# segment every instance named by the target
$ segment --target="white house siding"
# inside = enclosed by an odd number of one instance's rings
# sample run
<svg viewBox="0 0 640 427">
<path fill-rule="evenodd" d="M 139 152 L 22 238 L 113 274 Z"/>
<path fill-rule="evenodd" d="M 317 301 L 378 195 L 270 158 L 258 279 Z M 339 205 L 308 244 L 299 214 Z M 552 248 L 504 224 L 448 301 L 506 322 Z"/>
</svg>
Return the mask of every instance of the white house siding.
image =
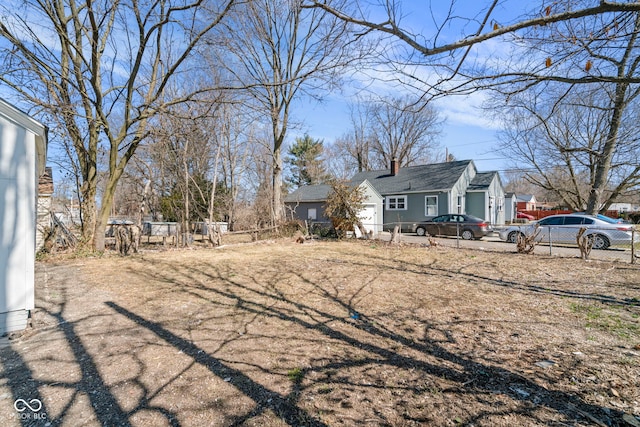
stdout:
<svg viewBox="0 0 640 427">
<path fill-rule="evenodd" d="M 462 196 L 462 203 L 460 213 L 467 213 L 467 204 L 466 197 L 467 189 L 477 173 L 474 163 L 470 163 L 455 185 L 450 192 L 449 207 L 448 212 L 442 212 L 445 213 L 458 213 L 458 197 Z"/>
<path fill-rule="evenodd" d="M 34 289 L 37 177 L 42 172 L 44 159 L 38 159 L 38 155 L 46 152 L 44 127 L 0 99 L 0 334 L 25 328 L 29 311 L 34 308 Z"/>
<path fill-rule="evenodd" d="M 364 181 L 359 185 L 364 191 L 365 200 L 364 204 L 364 208 L 361 214 L 363 225 L 367 231 L 372 231 L 375 235 L 383 230 L 383 205 L 382 198 L 378 192 L 374 189 L 368 181 Z"/>
</svg>

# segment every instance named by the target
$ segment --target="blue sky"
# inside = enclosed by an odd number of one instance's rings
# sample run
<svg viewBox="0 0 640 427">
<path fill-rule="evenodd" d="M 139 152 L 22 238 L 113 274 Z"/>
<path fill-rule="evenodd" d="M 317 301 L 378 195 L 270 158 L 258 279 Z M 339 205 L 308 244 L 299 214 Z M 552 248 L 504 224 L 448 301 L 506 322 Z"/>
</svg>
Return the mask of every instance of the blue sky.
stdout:
<svg viewBox="0 0 640 427">
<path fill-rule="evenodd" d="M 496 125 L 488 121 L 478 107 L 480 100 L 476 97 L 453 96 L 447 99 L 441 100 L 436 104 L 438 109 L 445 121 L 439 140 L 443 156 L 446 148 L 458 160 L 472 159 L 480 171 L 498 170 L 503 171 L 507 166 L 505 160 L 495 152 L 496 138 Z M 349 115 L 349 97 L 332 96 L 329 100 L 321 104 L 311 103 L 296 111 L 296 119 L 300 124 L 300 128 L 291 132 L 289 140 L 293 140 L 297 136 L 307 133 L 315 139 L 321 139 L 326 143 L 332 143 L 350 130 Z"/>
<path fill-rule="evenodd" d="M 473 159 L 480 171 L 505 170 L 506 162 L 497 155 L 494 150 L 496 143 L 496 125 L 487 120 L 479 107 L 483 101 L 482 94 L 476 94 L 471 97 L 454 96 L 438 100 L 434 105 L 445 120 L 439 141 L 442 157 L 446 149 L 458 159 Z M 342 93 L 327 94 L 324 103 L 303 102 L 303 107 L 296 109 L 294 119 L 300 126 L 291 130 L 288 140 L 293 141 L 296 137 L 307 133 L 314 138 L 318 138 L 330 143 L 350 130 L 349 111 L 350 94 L 354 92 L 353 87 L 347 86 Z M 427 35 L 433 28 L 428 11 L 428 5 L 432 3 L 434 14 L 437 19 L 442 17 L 445 10 L 450 5 L 450 1 L 435 0 L 431 2 L 427 0 L 403 0 L 402 5 L 405 17 L 402 22 L 406 28 L 411 28 L 414 33 Z M 485 3 L 474 0 L 457 0 L 456 5 L 464 16 L 474 15 Z M 441 39 L 451 41 L 460 37 L 460 33 L 472 27 L 475 31 L 476 25 L 465 22 L 460 25 L 451 25 L 446 32 L 441 35 Z M 376 83 L 376 91 L 392 91 L 381 83 Z M 418 72 L 424 75 L 430 71 L 422 67 Z M 364 81 L 355 81 L 354 85 L 362 84 Z M 498 10 L 496 16 L 504 12 Z"/>
<path fill-rule="evenodd" d="M 500 125 L 492 122 L 480 108 L 486 96 L 477 92 L 470 96 L 451 96 L 437 100 L 433 105 L 445 120 L 439 142 L 443 156 L 446 149 L 459 160 L 472 159 L 480 171 L 497 170 L 501 172 L 508 168 L 508 162 L 495 151 L 497 143 L 496 134 Z M 331 143 L 350 130 L 349 115 L 349 93 L 354 91 L 348 86 L 343 90 L 344 94 L 330 94 L 322 104 L 306 103 L 304 107 L 295 111 L 295 120 L 302 126 L 289 134 L 291 142 L 297 136 L 307 133 L 314 138 L 322 139 L 326 143 Z M 445 17 L 451 2 L 439 0 L 404 0 L 401 4 L 403 16 L 401 28 L 410 29 L 413 34 L 430 37 L 434 29 L 433 19 L 441 20 Z M 460 19 L 451 22 L 439 36 L 440 43 L 458 40 L 465 34 L 477 31 L 479 22 Z M 528 2 L 506 1 L 504 6 L 499 5 L 492 13 L 497 23 L 504 24 L 513 20 L 523 12 L 522 8 L 531 7 Z M 454 15 L 480 19 L 484 16 L 483 10 L 487 2 L 475 0 L 455 0 Z M 481 61 L 489 57 L 493 58 L 497 55 L 508 54 L 510 47 L 499 41 L 489 41 L 475 48 L 470 60 L 477 59 Z M 379 82 L 373 83 L 376 87 L 375 93 L 397 92 L 398 88 L 389 89 Z M 415 68 L 415 73 L 425 80 L 429 80 L 429 67 Z"/>
</svg>

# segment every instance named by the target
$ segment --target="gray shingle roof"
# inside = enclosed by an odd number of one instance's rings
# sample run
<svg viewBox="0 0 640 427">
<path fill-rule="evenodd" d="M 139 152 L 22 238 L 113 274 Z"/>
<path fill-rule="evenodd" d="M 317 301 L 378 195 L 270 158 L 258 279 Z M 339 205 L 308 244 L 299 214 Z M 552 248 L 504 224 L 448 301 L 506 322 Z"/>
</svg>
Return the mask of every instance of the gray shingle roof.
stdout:
<svg viewBox="0 0 640 427">
<path fill-rule="evenodd" d="M 284 202 L 286 203 L 309 202 L 313 202 L 326 201 L 327 197 L 331 190 L 331 186 L 329 185 L 319 184 L 321 185 L 316 185 L 304 186 L 300 187 L 290 194 L 285 197 Z"/>
<path fill-rule="evenodd" d="M 458 161 L 400 168 L 398 172 L 395 176 L 390 175 L 390 169 L 383 170 L 360 172 L 352 178 L 351 182 L 361 182 L 367 179 L 377 191 L 382 195 L 396 194 L 407 192 L 418 192 L 440 190 L 447 190 L 452 188 L 460 178 L 465 170 L 473 162 L 470 160 Z"/>
<path fill-rule="evenodd" d="M 495 171 L 486 172 L 478 173 L 476 175 L 468 186 L 468 190 L 484 190 L 488 189 L 495 177 L 498 173 Z"/>
</svg>

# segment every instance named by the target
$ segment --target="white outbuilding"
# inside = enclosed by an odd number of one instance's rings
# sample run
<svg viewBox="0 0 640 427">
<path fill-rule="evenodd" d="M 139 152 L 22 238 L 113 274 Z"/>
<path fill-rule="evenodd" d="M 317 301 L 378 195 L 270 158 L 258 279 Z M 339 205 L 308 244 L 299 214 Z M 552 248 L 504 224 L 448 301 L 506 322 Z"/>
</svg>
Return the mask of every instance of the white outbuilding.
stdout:
<svg viewBox="0 0 640 427">
<path fill-rule="evenodd" d="M 4 100 L 0 98 L 0 336 L 5 333 L 26 328 L 30 311 L 34 309 L 35 269 L 35 251 L 38 180 L 45 171 L 47 144 L 47 128 L 43 125 Z"/>
</svg>

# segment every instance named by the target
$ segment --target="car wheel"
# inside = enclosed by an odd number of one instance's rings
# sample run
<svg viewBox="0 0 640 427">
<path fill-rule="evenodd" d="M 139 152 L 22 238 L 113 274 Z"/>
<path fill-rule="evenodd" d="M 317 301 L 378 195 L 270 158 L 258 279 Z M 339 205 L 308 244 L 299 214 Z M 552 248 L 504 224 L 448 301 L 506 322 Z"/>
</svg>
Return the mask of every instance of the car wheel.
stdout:
<svg viewBox="0 0 640 427">
<path fill-rule="evenodd" d="M 508 236 L 507 241 L 511 243 L 517 243 L 518 237 L 519 232 L 515 231 L 512 231 Z"/>
<path fill-rule="evenodd" d="M 423 227 L 417 227 L 416 230 L 416 234 L 419 236 L 425 236 L 426 234 L 426 229 Z"/>
<path fill-rule="evenodd" d="M 606 249 L 610 246 L 610 242 L 606 236 L 599 234 L 595 234 L 597 235 L 593 235 L 593 248 L 596 249 Z"/>
<path fill-rule="evenodd" d="M 465 240 L 473 240 L 474 238 L 473 232 L 472 231 L 467 229 L 462 232 L 461 237 Z"/>
</svg>

